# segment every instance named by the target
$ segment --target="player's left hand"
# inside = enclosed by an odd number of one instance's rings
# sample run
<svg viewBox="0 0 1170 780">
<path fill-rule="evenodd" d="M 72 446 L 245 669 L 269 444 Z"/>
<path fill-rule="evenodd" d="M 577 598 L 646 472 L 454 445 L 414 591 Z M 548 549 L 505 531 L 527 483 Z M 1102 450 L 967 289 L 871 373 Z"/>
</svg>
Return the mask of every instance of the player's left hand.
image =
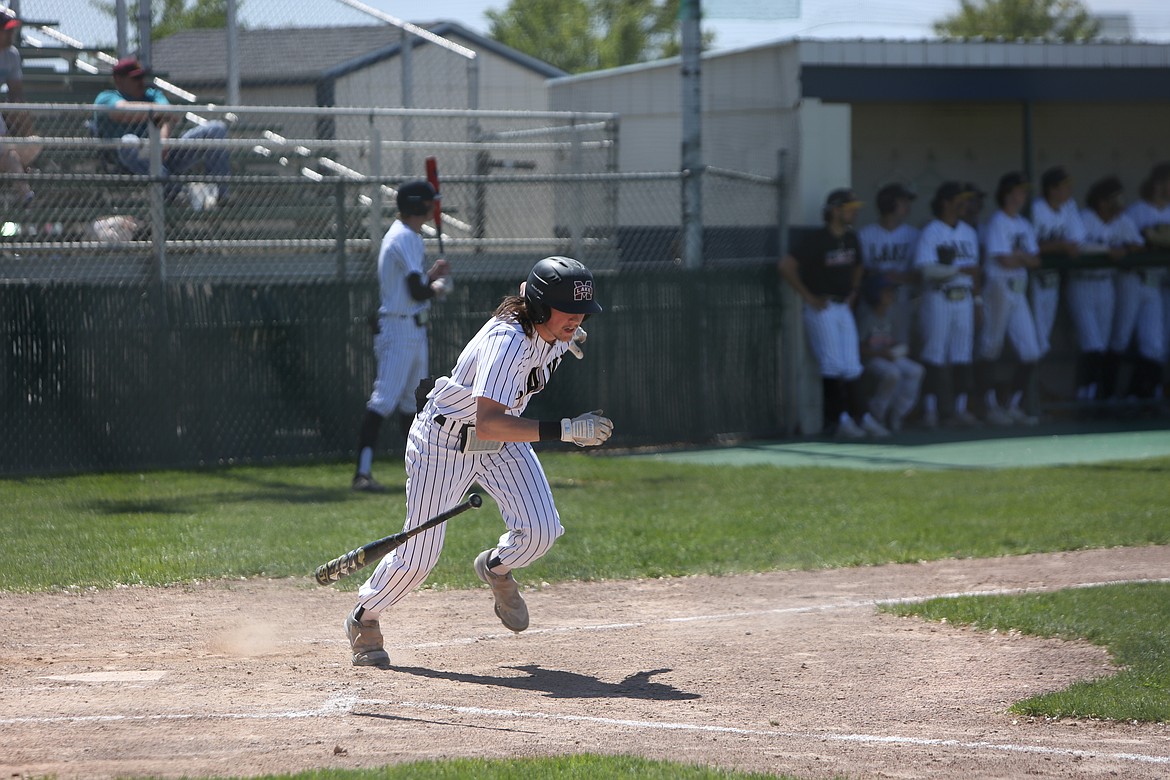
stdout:
<svg viewBox="0 0 1170 780">
<path fill-rule="evenodd" d="M 428 272 L 428 276 L 433 280 L 450 276 L 450 265 L 447 260 L 443 258 L 438 258 Z"/>
<path fill-rule="evenodd" d="M 588 336 L 587 332 L 583 328 L 578 327 L 574 335 L 568 345 L 568 351 L 572 353 L 577 359 L 583 359 L 584 355 L 581 345 L 585 342 Z"/>
</svg>

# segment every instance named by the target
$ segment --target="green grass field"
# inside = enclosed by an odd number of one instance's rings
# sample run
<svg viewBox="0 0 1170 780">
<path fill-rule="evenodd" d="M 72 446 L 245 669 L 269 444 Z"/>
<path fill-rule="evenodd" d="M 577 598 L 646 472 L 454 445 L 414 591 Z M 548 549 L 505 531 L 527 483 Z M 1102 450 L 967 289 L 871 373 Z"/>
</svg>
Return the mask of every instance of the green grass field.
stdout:
<svg viewBox="0 0 1170 780">
<path fill-rule="evenodd" d="M 531 577 L 551 582 L 828 568 L 951 558 L 972 558 L 1109 547 L 1170 544 L 1170 503 L 1164 498 L 1170 459 L 1012 470 L 874 472 L 812 468 L 708 466 L 584 454 L 549 453 L 542 456 L 567 532 L 556 550 L 529 569 Z M 348 491 L 350 465 L 333 463 L 287 467 L 240 467 L 184 472 L 151 472 L 0 481 L 4 499 L 0 522 L 0 591 L 23 592 L 243 577 L 309 578 L 316 565 L 353 547 L 400 529 L 404 510 L 403 484 L 390 481 L 391 494 L 376 497 Z M 1034 715 L 1170 721 L 1170 584 L 1115 586 L 1015 597 L 944 599 L 890 609 L 931 619 L 1066 638 L 1083 638 L 1106 646 L 1125 671 L 1014 705 L 1017 711 Z M 467 562 L 503 529 L 494 505 L 485 495 L 485 507 L 452 520 L 444 556 L 426 587 L 461 588 L 477 584 Z M 534 762 L 524 773 L 538 777 L 749 777 L 628 759 L 577 757 Z M 515 776 L 514 761 L 396 767 L 377 773 L 297 775 L 313 778 Z M 336 587 L 355 589 L 362 578 L 354 576 Z"/>
</svg>

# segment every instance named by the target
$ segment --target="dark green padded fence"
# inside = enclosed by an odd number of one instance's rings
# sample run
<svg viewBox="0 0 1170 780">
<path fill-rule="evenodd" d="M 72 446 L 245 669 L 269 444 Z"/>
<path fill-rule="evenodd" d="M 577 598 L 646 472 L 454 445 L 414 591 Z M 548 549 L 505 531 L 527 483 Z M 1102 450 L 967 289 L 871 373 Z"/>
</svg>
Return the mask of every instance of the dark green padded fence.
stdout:
<svg viewBox="0 0 1170 780">
<path fill-rule="evenodd" d="M 375 368 L 366 316 L 377 307 L 374 284 L 327 283 L 262 285 L 200 283 L 135 287 L 62 284 L 0 286 L 0 471 L 12 475 L 342 457 L 351 455 Z M 722 434 L 775 435 L 783 429 L 779 380 L 779 292 L 773 262 L 710 270 L 640 269 L 599 274 L 599 297 L 606 311 L 590 321 L 586 360 L 566 360 L 548 389 L 531 403 L 529 416 L 558 417 L 601 407 L 617 422 L 613 446 L 633 447 L 680 442 L 705 442 Z M 432 371 L 445 372 L 503 295 L 516 291 L 520 279 L 460 279 L 453 294 L 435 308 L 430 334 Z"/>
</svg>

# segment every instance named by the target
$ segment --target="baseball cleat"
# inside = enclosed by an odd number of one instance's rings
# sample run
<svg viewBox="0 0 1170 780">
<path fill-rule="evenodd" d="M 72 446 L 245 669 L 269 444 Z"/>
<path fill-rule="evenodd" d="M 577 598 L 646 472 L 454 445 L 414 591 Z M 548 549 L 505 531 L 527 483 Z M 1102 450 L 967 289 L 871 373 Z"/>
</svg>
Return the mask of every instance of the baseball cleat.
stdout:
<svg viewBox="0 0 1170 780">
<path fill-rule="evenodd" d="M 1011 407 L 1006 413 L 1014 423 L 1026 426 L 1033 426 L 1038 425 L 1039 421 L 1038 417 L 1028 414 L 1019 407 Z"/>
<path fill-rule="evenodd" d="M 839 440 L 847 440 L 865 439 L 866 433 L 850 416 L 843 416 L 838 424 L 835 433 L 835 438 Z"/>
<path fill-rule="evenodd" d="M 1008 427 L 1013 425 L 1014 421 L 1010 415 L 1002 409 L 998 407 L 994 407 L 989 410 L 985 416 L 985 420 L 991 425 L 999 427 Z"/>
<path fill-rule="evenodd" d="M 370 475 L 358 474 L 354 476 L 351 489 L 356 492 L 383 493 L 388 492 L 386 487 L 379 483 Z"/>
<path fill-rule="evenodd" d="M 383 648 L 383 636 L 377 621 L 357 621 L 351 612 L 347 617 L 344 626 L 351 646 L 352 656 L 352 666 L 370 666 L 382 668 L 389 668 L 389 657 Z"/>
<path fill-rule="evenodd" d="M 867 415 L 863 418 L 861 426 L 867 435 L 876 438 L 885 438 L 891 435 L 890 430 L 888 429 L 870 415 Z"/>
<path fill-rule="evenodd" d="M 501 575 L 492 572 L 488 567 L 488 560 L 492 550 L 486 550 L 478 555 L 474 562 L 474 568 L 478 577 L 492 588 L 495 613 L 506 628 L 515 632 L 521 632 L 529 626 L 529 616 L 526 604 L 519 592 L 518 586 L 511 572 Z"/>
</svg>

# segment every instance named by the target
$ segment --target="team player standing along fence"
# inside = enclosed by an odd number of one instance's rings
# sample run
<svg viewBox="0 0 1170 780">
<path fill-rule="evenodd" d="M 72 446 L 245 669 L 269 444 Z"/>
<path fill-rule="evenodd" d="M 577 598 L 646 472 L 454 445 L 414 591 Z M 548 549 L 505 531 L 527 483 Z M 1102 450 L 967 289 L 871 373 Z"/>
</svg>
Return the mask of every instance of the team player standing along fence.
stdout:
<svg viewBox="0 0 1170 780">
<path fill-rule="evenodd" d="M 555 440 L 596 447 L 609 439 L 613 425 L 599 410 L 556 421 L 539 421 L 521 417 L 531 397 L 543 390 L 568 351 L 582 358 L 583 320 L 603 310 L 594 297 L 594 277 L 584 265 L 567 257 L 549 257 L 535 264 L 518 295 L 505 297 L 492 316 L 464 348 L 450 374 L 438 378 L 411 426 L 406 455 L 407 530 L 458 504 L 475 481 L 497 502 L 507 529 L 495 546 L 480 553 L 473 565 L 477 576 L 492 588 L 496 614 L 507 629 L 518 632 L 528 628 L 529 613 L 512 573 L 546 554 L 563 531 L 548 480 L 530 443 Z M 357 606 L 344 622 L 355 666 L 388 666 L 379 617 L 423 582 L 437 562 L 445 539 L 445 523 L 416 536 L 383 558 L 359 592 Z"/>
<path fill-rule="evenodd" d="M 416 410 L 415 389 L 428 372 L 427 322 L 432 299 L 443 296 L 452 288 L 446 259 L 438 258 L 429 271 L 423 269 L 425 249 L 421 235 L 422 226 L 430 217 L 437 194 L 427 181 L 408 182 L 397 191 L 396 200 L 399 216 L 383 237 L 378 262 L 380 307 L 373 321 L 376 377 L 359 432 L 358 460 L 351 487 L 356 491 L 383 492 L 385 488 L 372 477 L 372 465 L 382 421 L 392 413 L 397 413 L 405 440 Z"/>
</svg>

